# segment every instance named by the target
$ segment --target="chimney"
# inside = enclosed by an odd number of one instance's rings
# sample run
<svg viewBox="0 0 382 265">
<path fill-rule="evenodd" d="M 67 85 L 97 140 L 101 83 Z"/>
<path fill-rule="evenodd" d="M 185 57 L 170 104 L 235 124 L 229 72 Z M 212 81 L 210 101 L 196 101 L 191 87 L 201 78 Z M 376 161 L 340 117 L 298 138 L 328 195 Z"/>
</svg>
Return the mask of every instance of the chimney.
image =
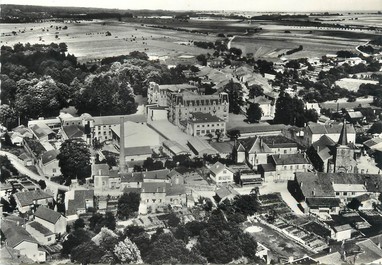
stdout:
<svg viewBox="0 0 382 265">
<path fill-rule="evenodd" d="M 119 159 L 120 167 L 120 173 L 125 173 L 126 169 L 125 156 L 125 140 L 124 123 L 124 117 L 120 117 L 120 155 Z"/>
<path fill-rule="evenodd" d="M 321 152 L 320 151 L 320 146 L 317 146 L 317 153 Z"/>
<path fill-rule="evenodd" d="M 100 168 L 98 171 L 98 175 L 101 176 L 102 174 L 102 170 Z"/>
</svg>

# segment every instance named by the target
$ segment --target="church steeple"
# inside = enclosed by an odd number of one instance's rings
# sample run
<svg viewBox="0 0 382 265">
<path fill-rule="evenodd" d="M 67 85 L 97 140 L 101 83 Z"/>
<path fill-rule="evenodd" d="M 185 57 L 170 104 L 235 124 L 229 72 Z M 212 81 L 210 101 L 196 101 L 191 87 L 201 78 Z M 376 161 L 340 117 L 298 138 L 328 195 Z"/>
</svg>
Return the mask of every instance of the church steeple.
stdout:
<svg viewBox="0 0 382 265">
<path fill-rule="evenodd" d="M 347 132 L 346 119 L 344 119 L 343 124 L 343 125 L 339 139 L 338 144 L 338 145 L 347 146 L 348 144 L 347 136 Z"/>
</svg>

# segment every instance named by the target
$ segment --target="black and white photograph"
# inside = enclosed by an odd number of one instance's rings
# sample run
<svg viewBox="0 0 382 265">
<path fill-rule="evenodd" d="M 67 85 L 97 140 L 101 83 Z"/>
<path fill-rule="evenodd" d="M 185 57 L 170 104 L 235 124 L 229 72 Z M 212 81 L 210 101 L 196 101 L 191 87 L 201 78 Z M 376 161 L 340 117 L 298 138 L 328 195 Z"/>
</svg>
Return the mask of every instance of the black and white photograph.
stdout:
<svg viewBox="0 0 382 265">
<path fill-rule="evenodd" d="M 327 264 L 382 264 L 382 0 L 81 0 L 0 0 L 0 265 L 45 265 L 194 264 Z"/>
</svg>

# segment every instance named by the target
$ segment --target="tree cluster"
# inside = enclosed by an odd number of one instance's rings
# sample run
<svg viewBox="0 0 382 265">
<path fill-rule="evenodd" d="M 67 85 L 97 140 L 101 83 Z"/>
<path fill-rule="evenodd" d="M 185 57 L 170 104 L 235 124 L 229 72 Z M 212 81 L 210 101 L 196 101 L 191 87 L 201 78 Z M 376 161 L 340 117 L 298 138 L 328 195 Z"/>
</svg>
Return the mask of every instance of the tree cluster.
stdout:
<svg viewBox="0 0 382 265">
<path fill-rule="evenodd" d="M 276 103 L 276 108 L 274 122 L 277 124 L 295 125 L 296 126 L 303 127 L 306 122 L 311 121 L 316 122 L 318 119 L 318 114 L 313 110 L 307 110 L 304 108 L 304 104 L 301 100 L 296 97 L 291 97 L 288 93 L 281 92 L 279 97 Z"/>
</svg>

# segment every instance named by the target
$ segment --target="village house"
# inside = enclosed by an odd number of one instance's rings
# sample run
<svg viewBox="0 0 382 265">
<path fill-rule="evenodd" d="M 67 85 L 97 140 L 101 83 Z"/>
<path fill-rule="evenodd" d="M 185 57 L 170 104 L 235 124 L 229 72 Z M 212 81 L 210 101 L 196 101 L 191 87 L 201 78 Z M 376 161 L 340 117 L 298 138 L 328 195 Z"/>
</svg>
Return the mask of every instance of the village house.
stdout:
<svg viewBox="0 0 382 265">
<path fill-rule="evenodd" d="M 313 169 L 313 167 L 310 162 L 307 158 L 305 154 L 299 153 L 295 154 L 275 154 L 268 157 L 268 164 L 261 164 L 258 166 L 258 170 L 265 182 L 275 182 L 293 180 L 295 172 L 306 172 Z"/>
<path fill-rule="evenodd" d="M 266 164 L 268 160 L 268 156 L 275 154 L 294 154 L 298 153 L 298 145 L 294 142 L 280 135 L 275 136 L 265 136 L 261 137 L 259 136 L 242 140 L 239 140 L 236 149 L 236 153 L 235 155 L 237 163 L 241 163 L 246 162 L 251 166 L 255 168 L 260 164 Z"/>
<path fill-rule="evenodd" d="M 338 214 L 340 207 L 344 206 L 354 198 L 362 195 L 367 194 L 377 202 L 378 197 L 382 190 L 382 180 L 379 175 L 352 173 L 333 173 L 311 172 L 296 172 L 294 182 L 290 190 L 292 194 L 302 205 L 307 211 L 318 213 Z"/>
<path fill-rule="evenodd" d="M 276 107 L 275 106 L 275 99 L 264 96 L 259 96 L 254 98 L 253 103 L 255 103 L 259 104 L 260 107 L 262 111 L 261 121 L 267 121 L 272 120 L 274 119 Z"/>
<path fill-rule="evenodd" d="M 235 197 L 239 195 L 239 193 L 235 190 L 229 187 L 225 186 L 222 187 L 216 190 L 214 198 L 218 203 L 223 202 L 226 200 L 231 200 L 235 198 Z"/>
<path fill-rule="evenodd" d="M 90 208 L 94 208 L 95 204 L 94 203 L 94 197 L 95 191 L 93 190 L 71 190 L 68 192 L 66 192 L 65 198 L 66 214 L 67 220 L 74 220 L 78 219 L 80 214 L 83 214 L 87 212 Z"/>
<path fill-rule="evenodd" d="M 61 171 L 57 157 L 57 155 L 60 153 L 56 150 L 51 150 L 43 153 L 40 158 L 38 162 L 38 164 L 42 171 L 44 175 L 50 178 L 50 177 L 57 176 L 61 175 Z"/>
<path fill-rule="evenodd" d="M 309 146 L 313 143 L 317 141 L 321 136 L 325 135 L 332 139 L 334 142 L 338 142 L 340 137 L 343 126 L 343 123 L 337 123 L 330 121 L 332 122 L 330 122 L 326 124 L 321 124 L 310 122 L 309 122 L 307 127 L 306 125 L 304 136 L 306 145 Z M 354 128 L 352 124 L 346 124 L 346 129 L 348 142 L 355 143 L 356 133 Z"/>
<path fill-rule="evenodd" d="M 45 141 L 54 140 L 56 136 L 56 133 L 47 125 L 43 123 L 41 124 L 37 124 L 33 125 L 30 127 L 29 128 L 33 134 L 34 137 L 41 142 L 41 141 Z"/>
<path fill-rule="evenodd" d="M 57 235 L 62 235 L 67 232 L 66 231 L 67 219 L 59 213 L 44 206 L 39 206 L 34 214 L 34 221 L 37 222 L 45 227 Z"/>
<path fill-rule="evenodd" d="M 219 162 L 217 162 L 209 168 L 209 176 L 214 183 L 218 186 L 222 185 L 223 184 L 230 184 L 234 182 L 233 176 L 234 174 L 231 170 L 221 163 Z"/>
<path fill-rule="evenodd" d="M 22 227 L 6 221 L 1 220 L 1 230 L 5 238 L 6 246 L 17 251 L 21 255 L 25 256 L 35 262 L 46 262 L 46 252 L 41 250 L 40 249 L 38 243 L 34 237 Z"/>
<path fill-rule="evenodd" d="M 53 195 L 39 189 L 37 190 L 36 190 L 20 192 L 13 194 L 14 199 L 15 199 L 18 210 L 22 213 L 25 213 L 40 205 L 47 206 L 48 204 L 53 202 Z"/>
<path fill-rule="evenodd" d="M 37 241 L 40 245 L 51 245 L 56 243 L 56 235 L 49 229 L 40 223 L 36 221 L 31 221 L 33 222 L 28 222 L 26 225 L 26 231 L 30 233 Z"/>
</svg>

